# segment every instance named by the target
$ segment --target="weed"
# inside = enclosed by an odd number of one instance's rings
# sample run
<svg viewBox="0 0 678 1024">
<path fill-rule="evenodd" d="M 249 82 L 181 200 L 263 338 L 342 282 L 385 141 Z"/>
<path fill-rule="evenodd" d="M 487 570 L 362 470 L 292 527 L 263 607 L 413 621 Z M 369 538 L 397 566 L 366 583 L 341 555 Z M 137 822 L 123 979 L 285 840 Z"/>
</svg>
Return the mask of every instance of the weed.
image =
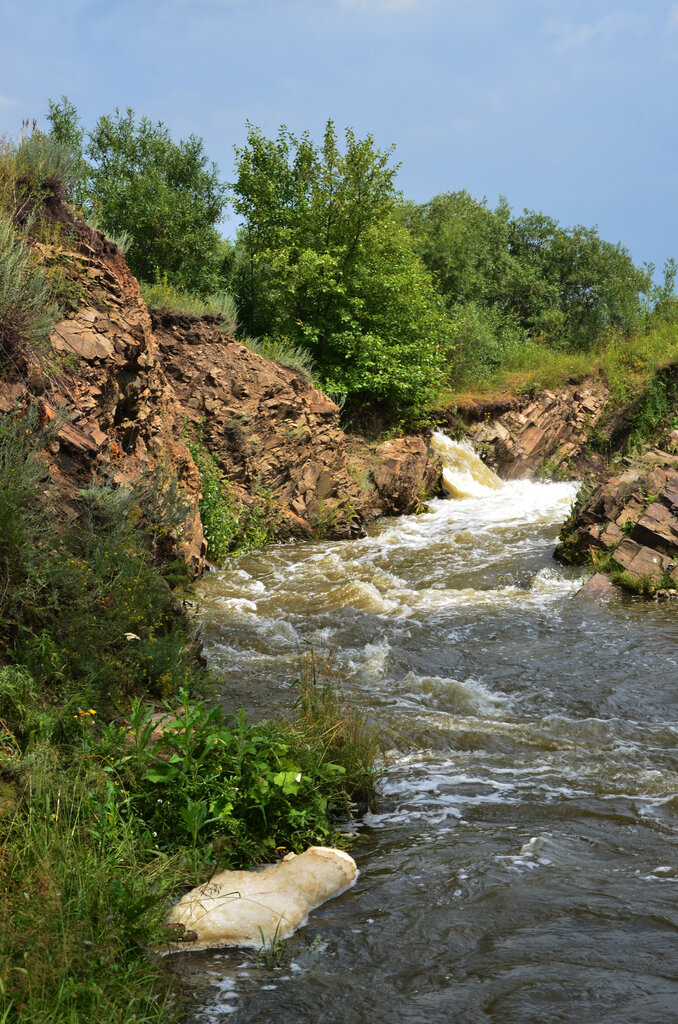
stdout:
<svg viewBox="0 0 678 1024">
<path fill-rule="evenodd" d="M 200 475 L 202 494 L 200 513 L 208 548 L 208 555 L 215 563 L 220 563 L 230 554 L 240 554 L 263 547 L 273 539 L 278 519 L 272 495 L 261 484 L 255 485 L 252 504 L 248 506 L 239 502 L 232 487 L 223 475 L 215 458 L 208 450 L 201 433 L 197 440 L 186 440 Z"/>
<path fill-rule="evenodd" d="M 309 351 L 301 346 L 295 345 L 285 338 L 273 338 L 268 336 L 258 339 L 251 338 L 246 336 L 242 340 L 248 349 L 264 358 L 299 372 L 312 382 L 316 379 L 313 359 Z"/>
<path fill-rule="evenodd" d="M 0 213 L 0 359 L 15 356 L 20 347 L 25 345 L 34 349 L 44 346 L 48 335 L 59 318 L 58 308 L 51 295 L 49 285 L 43 273 L 37 265 L 24 239 L 18 235 L 9 217 Z"/>
<path fill-rule="evenodd" d="M 274 934 L 267 940 L 261 927 L 259 929 L 262 944 L 257 953 L 257 961 L 260 965 L 272 970 L 280 966 L 284 955 L 284 943 L 280 933 L 281 931 L 281 920 L 278 920 Z"/>
</svg>

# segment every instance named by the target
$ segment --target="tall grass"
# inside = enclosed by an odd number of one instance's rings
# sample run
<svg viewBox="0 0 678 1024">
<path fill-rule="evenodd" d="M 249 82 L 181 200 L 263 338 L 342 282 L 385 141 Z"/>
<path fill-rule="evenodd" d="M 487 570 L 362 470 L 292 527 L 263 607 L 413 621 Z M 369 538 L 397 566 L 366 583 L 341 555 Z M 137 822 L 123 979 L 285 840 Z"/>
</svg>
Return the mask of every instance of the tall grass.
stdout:
<svg viewBox="0 0 678 1024">
<path fill-rule="evenodd" d="M 616 399 L 620 403 L 639 393 L 660 367 L 678 360 L 678 324 L 662 324 L 631 338 L 612 332 L 600 340 L 590 351 L 584 352 L 559 349 L 532 339 L 526 339 L 505 349 L 502 355 L 501 365 L 480 378 L 463 374 L 456 386 L 445 395 L 445 400 L 451 402 L 461 394 L 469 392 L 481 394 L 514 389 L 518 387 L 534 389 L 542 387 L 552 389 L 563 385 L 571 378 L 581 378 L 587 375 L 603 374 Z"/>
<path fill-rule="evenodd" d="M 265 337 L 256 339 L 246 336 L 242 340 L 248 349 L 264 358 L 294 370 L 305 376 L 311 383 L 315 383 L 317 379 L 314 361 L 308 350 L 293 344 L 284 338 Z"/>
<path fill-rule="evenodd" d="M 14 227 L 10 216 L 0 212 L 0 359 L 13 356 L 20 347 L 39 348 L 45 341 L 59 318 L 58 306 L 53 300 L 48 282 L 25 241 Z"/>
<path fill-rule="evenodd" d="M 35 746 L 14 772 L 13 796 L 5 801 L 0 818 L 0 929 L 0 1021 L 51 1024 L 85 1021 L 99 1024 L 161 1024 L 178 1020 L 178 1006 L 171 994 L 161 964 L 145 950 L 163 940 L 162 921 L 169 893 L 178 880 L 171 861 L 141 849 L 132 823 L 117 812 L 114 784 L 94 758 L 86 758 L 72 748 L 66 760 L 53 746 Z"/>
<path fill-rule="evenodd" d="M 363 713 L 348 700 L 338 675 L 327 658 L 318 659 L 313 652 L 301 659 L 299 675 L 292 683 L 298 694 L 294 707 L 296 715 L 292 727 L 307 743 L 323 751 L 323 757 L 344 767 L 343 786 L 348 799 L 362 809 L 376 810 L 377 792 L 375 765 L 380 753 L 379 735 L 375 727 L 368 722 Z"/>
<path fill-rule="evenodd" d="M 166 276 L 152 284 L 140 281 L 140 291 L 142 297 L 149 307 L 170 312 L 183 313 L 199 317 L 210 316 L 216 319 L 221 330 L 233 336 L 237 329 L 237 313 L 235 301 L 228 292 L 220 292 L 204 297 L 181 290 L 170 283 Z"/>
</svg>

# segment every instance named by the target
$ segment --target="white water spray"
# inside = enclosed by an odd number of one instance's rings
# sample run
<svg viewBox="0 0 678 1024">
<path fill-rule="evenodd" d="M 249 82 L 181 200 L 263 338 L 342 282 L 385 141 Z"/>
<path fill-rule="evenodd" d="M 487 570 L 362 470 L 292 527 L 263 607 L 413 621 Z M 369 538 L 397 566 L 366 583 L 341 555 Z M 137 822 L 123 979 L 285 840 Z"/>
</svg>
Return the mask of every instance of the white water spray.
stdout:
<svg viewBox="0 0 678 1024">
<path fill-rule="evenodd" d="M 454 441 L 442 433 L 434 432 L 431 438 L 431 447 L 440 457 L 443 468 L 443 488 L 450 497 L 457 499 L 485 497 L 489 492 L 501 489 L 504 483 L 490 468 L 483 463 L 468 441 Z"/>
</svg>

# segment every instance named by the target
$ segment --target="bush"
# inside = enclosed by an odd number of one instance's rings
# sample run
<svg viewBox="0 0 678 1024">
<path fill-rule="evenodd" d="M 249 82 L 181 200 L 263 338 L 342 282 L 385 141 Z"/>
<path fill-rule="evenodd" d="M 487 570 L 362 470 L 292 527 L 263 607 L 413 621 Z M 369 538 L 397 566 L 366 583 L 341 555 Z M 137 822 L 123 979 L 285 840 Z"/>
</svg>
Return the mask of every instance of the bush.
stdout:
<svg viewBox="0 0 678 1024">
<path fill-rule="evenodd" d="M 47 281 L 23 239 L 16 232 L 9 216 L 0 213 L 0 359 L 13 356 L 22 345 L 37 348 L 44 342 L 59 318 L 58 308 L 52 299 Z"/>
<path fill-rule="evenodd" d="M 80 493 L 77 517 L 73 522 L 61 514 L 46 482 L 46 470 L 39 453 L 50 437 L 39 429 L 34 413 L 23 419 L 0 418 L 0 641 L 4 660 L 25 666 L 41 691 L 62 702 L 77 700 L 105 707 L 125 695 L 149 691 L 162 695 L 172 692 L 187 679 L 198 678 L 187 623 L 173 612 L 174 598 L 164 577 L 173 572 L 173 564 L 161 569 L 153 561 L 153 545 L 171 526 L 173 514 L 149 487 L 134 491 L 97 486 Z"/>
<path fill-rule="evenodd" d="M 217 563 L 222 562 L 228 554 L 240 554 L 263 547 L 273 539 L 277 518 L 274 510 L 275 504 L 269 493 L 262 488 L 254 488 L 254 502 L 249 506 L 239 502 L 233 489 L 222 473 L 215 458 L 208 450 L 201 435 L 197 440 L 188 440 L 187 444 L 200 474 L 202 495 L 199 508 L 207 545 L 207 553 L 211 560 Z"/>
</svg>

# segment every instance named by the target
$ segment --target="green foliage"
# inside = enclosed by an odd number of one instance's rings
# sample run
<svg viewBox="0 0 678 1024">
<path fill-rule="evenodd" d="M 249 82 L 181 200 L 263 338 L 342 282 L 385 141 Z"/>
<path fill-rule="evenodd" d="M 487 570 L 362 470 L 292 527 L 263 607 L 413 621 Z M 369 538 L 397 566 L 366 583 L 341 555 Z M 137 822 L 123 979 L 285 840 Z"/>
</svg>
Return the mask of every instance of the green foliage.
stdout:
<svg viewBox="0 0 678 1024">
<path fill-rule="evenodd" d="M 210 316 L 216 319 L 221 330 L 230 335 L 234 335 L 237 329 L 237 309 L 233 298 L 228 292 L 220 292 L 203 297 L 180 289 L 171 284 L 166 273 L 153 284 L 140 281 L 140 291 L 142 297 L 149 307 L 201 317 Z"/>
<path fill-rule="evenodd" d="M 665 434 L 678 427 L 678 381 L 675 374 L 664 373 L 656 376 L 648 382 L 641 395 L 632 418 L 632 429 L 627 442 L 627 448 L 632 453 L 640 452 L 651 443 L 657 444 Z"/>
<path fill-rule="evenodd" d="M 244 219 L 236 247 L 235 282 L 242 322 L 249 333 L 283 338 L 310 351 L 324 388 L 334 394 L 347 395 L 352 402 L 377 401 L 395 410 L 395 406 L 417 406 L 430 397 L 439 378 L 441 352 L 447 342 L 446 321 L 426 271 L 418 259 L 397 214 L 399 199 L 394 183 L 396 168 L 390 165 L 391 152 L 376 151 L 371 135 L 360 141 L 349 129 L 345 135 L 345 153 L 340 152 L 333 123 L 328 121 L 322 146 L 316 148 L 307 134 L 297 137 L 282 126 L 276 140 L 266 140 L 258 129 L 250 127 L 247 146 L 236 150 L 238 178 L 233 186 L 235 210 Z"/>
<path fill-rule="evenodd" d="M 313 358 L 309 351 L 301 346 L 292 344 L 286 338 L 266 337 L 256 339 L 245 336 L 242 340 L 249 350 L 265 358 L 297 371 L 307 377 L 311 382 L 315 382 L 315 367 Z"/>
<path fill-rule="evenodd" d="M 52 298 L 47 280 L 23 239 L 16 232 L 9 217 L 0 213 L 0 360 L 14 355 L 21 346 L 38 347 L 45 342 L 59 315 L 58 308 Z"/>
<path fill-rule="evenodd" d="M 3 925 L 0 965 L 0 1020 L 49 1024 L 65 1021 L 131 1024 L 167 1024 L 178 1019 L 180 1009 L 161 964 L 146 954 L 147 945 L 166 941 L 162 921 L 168 897 L 178 881 L 177 869 L 167 858 L 152 857 L 137 839 L 133 822 L 120 813 L 119 787 L 102 769 L 102 762 L 72 749 L 64 756 L 54 747 L 37 746 L 16 766 L 18 777 L 13 787 L 12 808 L 2 807 L 0 818 L 1 861 L 0 915 Z"/>
<path fill-rule="evenodd" d="M 648 313 L 644 296 L 651 292 L 652 309 L 672 309 L 673 269 L 667 264 L 664 286 L 653 291 L 648 271 L 635 267 L 626 249 L 602 240 L 596 230 L 580 226 L 565 228 L 552 218 L 528 210 L 514 218 L 505 199 L 493 211 L 464 191 L 439 195 L 423 205 L 406 204 L 402 214 L 417 247 L 450 311 L 455 351 L 447 372 L 451 386 L 489 385 L 498 372 L 518 372 L 535 360 L 565 361 L 560 353 L 590 352 L 596 344 L 606 344 L 611 337 L 630 337 L 646 324 Z"/>
<path fill-rule="evenodd" d="M 171 692 L 187 678 L 199 679 L 186 623 L 173 612 L 174 599 L 160 570 L 153 562 L 153 548 L 175 526 L 171 487 L 165 487 L 161 498 L 151 486 L 135 491 L 96 486 L 81 493 L 76 521 L 62 517 L 52 500 L 40 451 L 50 438 L 38 429 L 35 415 L 21 420 L 4 417 L 0 420 L 0 642 L 4 660 L 25 666 L 42 693 L 63 704 L 76 697 L 104 707 L 123 695 L 148 690 L 161 694 Z"/>
<path fill-rule="evenodd" d="M 491 305 L 497 302 L 502 293 L 503 283 L 511 264 L 511 255 L 509 251 L 510 209 L 503 198 L 495 211 L 488 209 L 486 200 L 476 201 L 465 189 L 459 192 L 439 194 L 424 204 L 405 203 L 402 213 L 404 221 L 414 238 L 417 250 L 432 273 L 437 287 L 450 306 L 478 303 Z"/>
<path fill-rule="evenodd" d="M 220 709 L 193 702 L 184 693 L 182 705 L 174 710 L 166 704 L 168 714 L 158 738 L 150 711 L 135 701 L 130 717 L 133 746 L 121 749 L 111 762 L 129 799 L 129 814 L 144 825 L 150 845 L 163 851 L 183 847 L 199 856 L 201 862 L 236 867 L 270 859 L 279 847 L 300 851 L 310 845 L 339 841 L 331 817 L 351 809 L 345 785 L 346 767 L 329 759 L 327 745 L 306 734 L 297 723 L 269 722 L 250 725 L 242 712 L 234 717 L 225 715 Z"/>
<path fill-rule="evenodd" d="M 216 460 L 206 447 L 204 440 L 201 435 L 197 440 L 188 440 L 187 443 L 200 474 L 202 495 L 199 508 L 204 532 L 208 547 L 208 556 L 216 563 L 222 562 L 228 554 L 240 554 L 263 547 L 273 539 L 277 521 L 271 496 L 262 488 L 254 488 L 254 499 L 250 507 L 239 502 L 232 487 L 222 473 Z"/>
<path fill-rule="evenodd" d="M 207 161 L 202 140 L 193 135 L 176 143 L 163 123 L 136 117 L 132 109 L 102 116 L 86 139 L 76 110 L 65 96 L 58 103 L 50 102 L 49 118 L 54 140 L 77 149 L 80 174 L 79 193 L 84 209 L 94 212 L 103 230 L 117 236 L 127 233 L 130 238 L 127 259 L 131 269 L 140 278 L 151 282 L 165 273 L 177 288 L 209 295 L 219 290 L 223 252 L 216 226 L 222 216 L 225 203 L 225 187 L 220 183 L 215 165 Z"/>
</svg>

